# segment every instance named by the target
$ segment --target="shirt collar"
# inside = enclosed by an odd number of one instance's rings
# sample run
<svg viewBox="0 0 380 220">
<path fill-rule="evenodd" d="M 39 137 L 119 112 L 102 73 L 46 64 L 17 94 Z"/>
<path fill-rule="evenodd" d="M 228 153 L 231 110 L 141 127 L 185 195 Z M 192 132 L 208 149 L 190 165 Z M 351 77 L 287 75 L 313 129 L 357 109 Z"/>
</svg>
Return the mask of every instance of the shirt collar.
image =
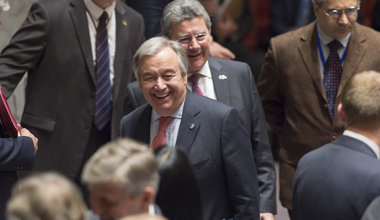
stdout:
<svg viewBox="0 0 380 220">
<path fill-rule="evenodd" d="M 380 150 L 378 145 L 368 138 L 356 132 L 349 130 L 345 130 L 343 133 L 343 135 L 349 136 L 353 138 L 357 139 L 363 142 L 369 146 L 374 152 L 379 160 L 380 158 Z"/>
<path fill-rule="evenodd" d="M 320 27 L 319 23 L 317 23 L 317 30 L 318 36 L 320 40 L 320 41 L 324 46 L 328 47 L 327 44 L 334 40 L 334 39 L 329 36 L 325 33 L 324 33 Z M 346 48 L 348 44 L 351 34 L 350 32 L 349 34 L 344 37 L 336 39 L 337 40 L 341 43 L 344 48 Z"/>
<path fill-rule="evenodd" d="M 199 73 L 201 76 L 205 77 L 212 78 L 211 71 L 210 69 L 208 60 L 207 60 L 200 70 Z M 188 75 L 190 76 L 193 74 Z"/>
<path fill-rule="evenodd" d="M 98 6 L 91 0 L 84 0 L 86 7 L 89 12 L 93 18 L 94 19 L 97 21 L 104 11 L 106 11 L 108 15 L 108 16 L 110 19 L 115 8 L 116 2 L 115 0 L 110 6 L 105 9 L 103 9 Z"/>
<path fill-rule="evenodd" d="M 186 96 L 184 100 L 177 111 L 171 115 L 171 117 L 181 119 L 182 117 L 184 104 L 186 99 Z M 157 120 L 161 117 L 153 108 L 152 111 L 152 115 L 151 120 L 152 122 Z"/>
</svg>

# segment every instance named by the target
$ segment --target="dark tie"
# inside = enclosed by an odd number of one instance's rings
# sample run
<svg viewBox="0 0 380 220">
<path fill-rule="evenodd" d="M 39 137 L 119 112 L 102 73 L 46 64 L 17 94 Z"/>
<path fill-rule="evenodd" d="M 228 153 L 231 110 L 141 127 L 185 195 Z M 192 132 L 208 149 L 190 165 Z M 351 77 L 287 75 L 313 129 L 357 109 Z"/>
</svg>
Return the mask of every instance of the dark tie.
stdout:
<svg viewBox="0 0 380 220">
<path fill-rule="evenodd" d="M 201 90 L 198 85 L 198 82 L 200 78 L 200 74 L 195 74 L 191 75 L 189 78 L 188 76 L 188 80 L 192 83 L 192 92 L 194 92 L 202 96 L 203 96 L 203 94 Z"/>
<path fill-rule="evenodd" d="M 97 28 L 96 41 L 96 84 L 97 88 L 96 93 L 95 119 L 95 124 L 98 129 L 102 130 L 106 124 L 108 124 L 111 118 L 111 108 L 112 110 L 111 101 L 111 95 L 110 72 L 110 67 L 109 52 L 108 43 L 107 22 L 108 16 L 106 12 L 103 12 L 99 19 L 99 23 Z"/>
<path fill-rule="evenodd" d="M 340 58 L 337 52 L 338 49 L 342 46 L 340 42 L 336 40 L 332 41 L 328 45 L 330 49 L 330 54 L 325 65 L 325 70 L 323 83 L 326 94 L 328 105 L 329 110 L 332 118 L 334 118 L 334 107 L 337 93 L 339 85 L 342 72 L 342 67 Z"/>
<path fill-rule="evenodd" d="M 157 133 L 152 142 L 152 150 L 154 151 L 158 148 L 162 146 L 167 144 L 166 136 L 166 132 L 165 132 L 168 125 L 171 122 L 172 118 L 173 117 L 170 116 L 166 117 L 161 117 L 159 120 L 159 128 Z"/>
</svg>

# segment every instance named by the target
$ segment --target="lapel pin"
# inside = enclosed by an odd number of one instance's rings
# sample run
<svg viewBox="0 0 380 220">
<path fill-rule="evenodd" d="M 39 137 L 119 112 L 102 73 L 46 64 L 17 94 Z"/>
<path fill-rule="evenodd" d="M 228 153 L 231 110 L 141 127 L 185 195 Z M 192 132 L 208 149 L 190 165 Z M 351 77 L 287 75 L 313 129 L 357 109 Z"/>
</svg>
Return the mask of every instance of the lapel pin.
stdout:
<svg viewBox="0 0 380 220">
<path fill-rule="evenodd" d="M 123 20 L 122 23 L 124 26 L 127 26 L 127 21 Z"/>
<path fill-rule="evenodd" d="M 217 77 L 221 80 L 226 80 L 227 78 L 227 76 L 223 74 L 222 74 Z"/>
<path fill-rule="evenodd" d="M 195 124 L 193 123 L 192 122 L 189 126 L 190 130 L 193 130 L 195 128 Z"/>
</svg>

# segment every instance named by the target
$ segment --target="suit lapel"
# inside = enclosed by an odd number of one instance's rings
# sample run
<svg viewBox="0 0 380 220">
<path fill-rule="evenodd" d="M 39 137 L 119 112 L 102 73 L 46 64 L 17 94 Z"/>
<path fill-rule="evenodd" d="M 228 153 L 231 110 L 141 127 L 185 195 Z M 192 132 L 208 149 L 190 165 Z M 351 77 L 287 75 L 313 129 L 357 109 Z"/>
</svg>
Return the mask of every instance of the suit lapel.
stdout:
<svg viewBox="0 0 380 220">
<path fill-rule="evenodd" d="M 181 122 L 178 134 L 176 146 L 180 149 L 184 151 L 184 153 L 188 154 L 193 143 L 200 128 L 201 124 L 200 119 L 197 118 L 197 115 L 202 111 L 197 106 L 195 103 L 194 96 L 196 96 L 191 93 L 191 91 L 187 90 L 186 93 L 186 98 L 184 106 L 183 111 Z"/>
<path fill-rule="evenodd" d="M 69 12 L 73 22 L 77 37 L 79 41 L 83 55 L 84 59 L 85 57 L 86 64 L 89 70 L 89 73 L 92 79 L 94 84 L 96 85 L 95 73 L 95 69 L 93 63 L 93 59 L 91 50 L 91 46 L 89 30 L 88 25 L 85 5 L 83 0 L 71 0 L 71 4 L 72 8 Z"/>
<path fill-rule="evenodd" d="M 119 0 L 118 2 L 117 0 L 115 9 L 116 23 L 116 42 L 114 62 L 114 80 L 113 97 L 115 98 L 117 97 L 120 90 L 121 83 L 121 79 L 122 69 L 125 64 L 123 64 L 123 60 L 124 56 L 133 56 L 125 53 L 125 52 L 130 50 L 125 48 L 129 45 L 126 45 L 128 41 L 126 40 L 126 36 L 129 36 L 128 32 L 129 32 L 128 24 L 129 22 L 127 18 L 125 9 L 121 6 Z"/>
<path fill-rule="evenodd" d="M 344 87 L 347 82 L 356 71 L 365 54 L 367 46 L 366 45 L 366 37 L 358 32 L 358 31 L 355 24 L 348 45 L 347 54 L 345 59 L 344 62 L 343 70 L 338 90 L 337 97 L 339 97 Z"/>
<path fill-rule="evenodd" d="M 208 62 L 209 60 L 209 65 L 211 72 L 213 82 L 217 100 L 228 105 L 229 103 L 230 105 L 230 93 L 226 91 L 229 91 L 229 83 L 228 85 L 229 74 L 228 72 L 224 72 L 221 64 L 217 59 L 209 57 Z"/>
<path fill-rule="evenodd" d="M 303 61 L 318 91 L 327 103 L 326 95 L 323 86 L 322 79 L 319 66 L 319 61 L 317 48 L 316 31 L 316 22 L 311 23 L 313 24 L 308 25 L 305 29 L 304 33 L 300 36 L 299 51 Z"/>
<path fill-rule="evenodd" d="M 151 115 L 152 109 L 149 104 L 144 104 L 147 106 L 145 106 L 143 111 L 138 120 L 138 122 L 133 136 L 136 140 L 149 144 L 150 142 L 150 133 Z M 146 132 L 141 132 L 143 131 L 148 131 Z"/>
</svg>

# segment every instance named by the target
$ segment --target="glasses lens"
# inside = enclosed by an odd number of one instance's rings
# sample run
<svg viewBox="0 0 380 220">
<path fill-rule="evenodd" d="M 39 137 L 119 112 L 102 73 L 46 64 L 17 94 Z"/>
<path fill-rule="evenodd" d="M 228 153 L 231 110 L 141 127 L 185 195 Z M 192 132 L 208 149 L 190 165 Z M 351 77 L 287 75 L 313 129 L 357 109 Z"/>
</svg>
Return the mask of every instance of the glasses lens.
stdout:
<svg viewBox="0 0 380 220">
<path fill-rule="evenodd" d="M 357 8 L 355 7 L 352 7 L 345 9 L 345 14 L 348 15 L 352 15 L 356 12 Z"/>
</svg>

